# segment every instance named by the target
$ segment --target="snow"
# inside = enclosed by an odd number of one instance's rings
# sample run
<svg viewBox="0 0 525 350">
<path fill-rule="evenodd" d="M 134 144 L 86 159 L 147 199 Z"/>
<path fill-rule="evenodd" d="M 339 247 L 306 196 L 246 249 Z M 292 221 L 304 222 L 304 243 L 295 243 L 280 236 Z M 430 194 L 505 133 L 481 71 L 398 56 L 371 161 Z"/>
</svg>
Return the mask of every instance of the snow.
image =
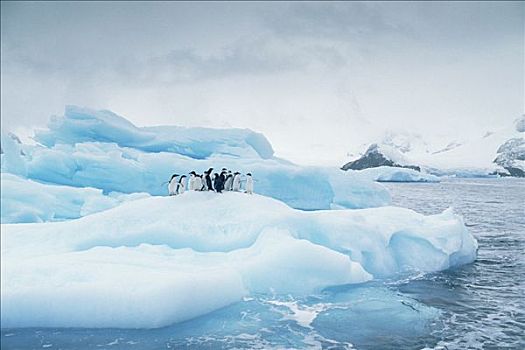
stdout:
<svg viewBox="0 0 525 350">
<path fill-rule="evenodd" d="M 374 181 L 383 182 L 438 182 L 441 180 L 437 176 L 420 172 L 412 169 L 396 167 L 381 166 L 381 167 L 370 168 L 356 171 L 348 170 L 350 172 L 354 172 L 366 178 Z"/>
<path fill-rule="evenodd" d="M 498 155 L 498 149 L 509 140 L 514 138 L 523 140 L 523 135 L 517 130 L 519 125 L 511 125 L 503 127 L 498 130 L 493 130 L 450 150 L 432 154 L 426 156 L 414 157 L 414 161 L 418 162 L 430 169 L 439 169 L 436 173 L 438 176 L 440 171 L 449 174 L 453 174 L 464 177 L 469 174 L 474 177 L 481 176 L 486 176 L 495 172 L 505 172 L 505 170 L 494 162 Z"/>
<path fill-rule="evenodd" d="M 525 174 L 525 138 L 521 137 L 522 138 L 514 138 L 510 139 L 500 146 L 497 151 L 498 156 L 496 157 L 495 162 L 500 165 L 507 169 L 512 168 L 521 170 L 522 174 Z"/>
<path fill-rule="evenodd" d="M 376 147 L 373 149 L 376 150 L 382 154 L 388 159 L 399 165 L 412 165 L 406 157 L 400 151 L 393 147 L 385 144 L 375 144 Z"/>
<path fill-rule="evenodd" d="M 199 316 L 240 300 L 250 294 L 268 292 L 281 294 L 310 295 L 330 286 L 358 283 L 407 271 L 435 271 L 471 262 L 475 259 L 477 243 L 460 218 L 448 210 L 438 215 L 424 216 L 408 209 L 389 207 L 349 210 L 300 211 L 269 197 L 239 193 L 186 192 L 182 195 L 171 197 L 149 197 L 127 202 L 111 209 L 69 221 L 32 224 L 3 224 L 1 228 L 2 248 L 2 327 L 118 327 L 147 328 L 160 327 Z"/>
<path fill-rule="evenodd" d="M 52 185 L 40 183 L 8 173 L 1 173 L 1 191 L 2 195 L 1 218 L 1 223 L 25 223 L 36 222 L 57 221 L 77 218 L 114 207 L 125 201 L 143 198 L 150 195 L 145 193 L 123 194 L 113 192 L 106 196 L 100 189 Z"/>
<path fill-rule="evenodd" d="M 2 157 L 2 171 L 17 174 L 40 182 L 78 187 L 89 187 L 101 189 L 105 195 L 111 192 L 129 193 L 144 192 L 154 195 L 167 195 L 166 183 L 173 173 L 186 174 L 193 170 L 200 174 L 212 166 L 217 171 L 224 167 L 244 174 L 251 172 L 254 176 L 255 192 L 278 199 L 296 208 L 305 210 L 328 209 L 337 207 L 350 208 L 378 207 L 390 203 L 390 196 L 385 188 L 369 180 L 350 176 L 339 169 L 320 167 L 303 167 L 272 156 L 271 146 L 263 136 L 248 130 L 165 127 L 138 128 L 123 118 L 108 111 L 95 111 L 69 106 L 64 117 L 53 119 L 49 124 L 49 130 L 38 132 L 34 138 L 42 144 L 32 145 L 17 145 L 11 138 L 5 137 L 6 148 Z"/>
<path fill-rule="evenodd" d="M 510 140 L 519 140 L 513 144 L 518 144 L 524 140 L 525 119 L 522 115 L 511 125 L 505 125 L 498 129 L 488 131 L 472 139 L 459 142 L 455 140 L 446 140 L 439 138 L 425 139 L 422 135 L 406 132 L 395 133 L 391 132 L 385 134 L 377 144 L 377 149 L 389 159 L 401 165 L 416 165 L 430 173 L 439 176 L 476 177 L 487 177 L 496 172 L 503 173 L 508 173 L 502 166 L 494 162 L 500 154 L 499 149 Z M 519 159 L 504 160 L 500 163 L 511 164 L 520 169 L 525 170 Z M 519 149 L 508 153 L 518 153 Z"/>
<path fill-rule="evenodd" d="M 429 167 L 446 170 L 447 169 L 463 169 L 488 171 L 487 174 L 498 169 L 497 165 L 493 163 L 497 155 L 497 151 L 500 146 L 510 138 L 513 132 L 503 131 L 486 134 L 486 136 L 473 140 L 451 150 L 430 155 L 425 158 L 424 157 L 414 160 Z"/>
<path fill-rule="evenodd" d="M 515 127 L 516 131 L 523 133 L 525 132 L 525 114 L 516 119 L 515 123 Z"/>
</svg>

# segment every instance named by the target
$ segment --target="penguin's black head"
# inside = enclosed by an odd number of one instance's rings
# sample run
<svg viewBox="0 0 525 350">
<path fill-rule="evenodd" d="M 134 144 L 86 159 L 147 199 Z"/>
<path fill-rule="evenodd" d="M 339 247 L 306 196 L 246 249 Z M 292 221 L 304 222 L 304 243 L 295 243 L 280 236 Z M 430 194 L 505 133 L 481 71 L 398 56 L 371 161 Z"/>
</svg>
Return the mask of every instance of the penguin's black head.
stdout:
<svg viewBox="0 0 525 350">
<path fill-rule="evenodd" d="M 245 174 L 248 176 L 252 176 L 252 174 L 250 173 Z"/>
</svg>

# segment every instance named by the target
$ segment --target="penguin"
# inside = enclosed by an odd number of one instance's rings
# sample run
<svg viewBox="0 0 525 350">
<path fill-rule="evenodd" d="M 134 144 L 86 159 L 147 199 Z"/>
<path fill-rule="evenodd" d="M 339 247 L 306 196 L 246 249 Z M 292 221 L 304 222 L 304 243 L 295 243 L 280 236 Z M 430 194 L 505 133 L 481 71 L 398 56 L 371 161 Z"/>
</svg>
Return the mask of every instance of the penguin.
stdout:
<svg viewBox="0 0 525 350">
<path fill-rule="evenodd" d="M 202 191 L 206 191 L 208 190 L 206 180 L 206 173 L 202 173 L 204 174 L 200 175 L 202 186 L 200 190 Z"/>
<path fill-rule="evenodd" d="M 239 172 L 235 172 L 233 177 L 232 186 L 232 190 L 238 192 L 240 191 L 241 181 L 241 177 Z"/>
<path fill-rule="evenodd" d="M 253 179 L 251 173 L 247 173 L 246 176 L 246 183 L 245 192 L 249 194 L 253 194 L 254 187 L 253 183 Z"/>
<path fill-rule="evenodd" d="M 191 191 L 195 190 L 195 183 L 196 175 L 195 171 L 193 171 L 189 173 L 190 175 L 190 177 L 188 181 L 188 190 Z"/>
<path fill-rule="evenodd" d="M 232 172 L 233 171 L 228 171 L 228 176 L 231 176 L 231 180 L 230 185 L 228 190 L 231 191 L 233 190 L 233 176 L 234 176 Z"/>
<path fill-rule="evenodd" d="M 205 184 L 206 188 L 208 191 L 212 191 L 214 190 L 211 177 L 211 173 L 213 170 L 213 168 L 211 168 L 206 171 L 205 174 Z"/>
<path fill-rule="evenodd" d="M 216 192 L 218 193 L 222 193 L 223 186 L 223 182 L 221 177 L 222 176 L 217 173 L 214 173 L 214 180 L 213 184 Z"/>
<path fill-rule="evenodd" d="M 221 193 L 224 189 L 224 187 L 226 179 L 226 170 L 222 170 L 220 174 L 220 191 Z M 223 169 L 225 169 L 224 167 Z"/>
<path fill-rule="evenodd" d="M 226 177 L 226 179 L 224 185 L 224 190 L 227 191 L 231 191 L 232 189 L 233 180 L 233 176 L 232 174 L 228 174 Z"/>
<path fill-rule="evenodd" d="M 177 194 L 177 183 L 178 185 L 177 177 L 180 175 L 176 174 L 173 174 L 168 183 L 168 192 L 169 196 L 172 196 Z"/>
<path fill-rule="evenodd" d="M 201 191 L 203 186 L 202 177 L 202 175 L 200 175 L 196 174 L 194 180 L 194 190 L 197 191 Z"/>
<path fill-rule="evenodd" d="M 184 175 L 182 175 L 179 180 L 178 184 L 177 191 L 178 194 L 182 194 L 184 193 L 186 188 L 186 184 L 185 180 L 186 176 Z"/>
</svg>

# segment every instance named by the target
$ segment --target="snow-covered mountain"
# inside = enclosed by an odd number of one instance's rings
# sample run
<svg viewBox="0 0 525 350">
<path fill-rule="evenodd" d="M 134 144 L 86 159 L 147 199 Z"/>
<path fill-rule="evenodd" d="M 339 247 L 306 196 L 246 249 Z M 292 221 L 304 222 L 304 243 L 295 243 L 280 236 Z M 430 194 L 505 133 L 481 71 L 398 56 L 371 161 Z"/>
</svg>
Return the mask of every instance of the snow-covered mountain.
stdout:
<svg viewBox="0 0 525 350">
<path fill-rule="evenodd" d="M 388 167 L 393 167 L 408 168 L 420 171 L 420 167 L 410 164 L 410 162 L 399 150 L 389 145 L 381 144 L 371 144 L 368 148 L 363 156 L 356 160 L 346 164 L 341 168 L 344 170 L 361 170 L 371 168 L 387 166 Z"/>
<path fill-rule="evenodd" d="M 498 154 L 494 162 L 508 171 L 511 176 L 521 177 L 525 177 L 525 139 L 522 137 L 517 137 L 508 140 L 498 148 L 497 153 Z"/>
<path fill-rule="evenodd" d="M 379 142 L 372 144 L 362 156 L 344 165 L 342 169 L 361 169 L 365 167 L 374 167 L 386 165 L 393 166 L 401 166 L 420 167 L 421 169 L 436 175 L 475 176 L 503 175 L 518 176 L 525 176 L 525 142 L 524 138 L 525 128 L 525 115 L 515 120 L 514 124 L 497 130 L 487 132 L 477 138 L 467 141 L 459 141 L 455 140 L 443 142 L 444 140 L 429 142 L 419 135 L 408 133 L 387 133 Z"/>
</svg>

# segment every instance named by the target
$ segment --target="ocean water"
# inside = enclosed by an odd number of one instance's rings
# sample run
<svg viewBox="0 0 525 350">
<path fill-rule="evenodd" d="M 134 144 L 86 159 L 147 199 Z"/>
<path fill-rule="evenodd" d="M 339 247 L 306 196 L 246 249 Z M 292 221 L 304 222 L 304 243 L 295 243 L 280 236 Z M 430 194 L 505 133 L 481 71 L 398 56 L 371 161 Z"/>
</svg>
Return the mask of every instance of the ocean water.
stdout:
<svg viewBox="0 0 525 350">
<path fill-rule="evenodd" d="M 386 280 L 376 281 L 355 286 L 341 286 L 329 289 L 320 294 L 298 299 L 288 295 L 255 295 L 240 302 L 196 319 L 164 328 L 148 330 L 98 329 L 1 329 L 1 349 L 217 349 L 226 348 L 249 349 L 425 349 L 525 349 L 525 181 L 518 179 L 450 179 L 437 184 L 421 183 L 386 183 L 392 194 L 394 205 L 407 207 L 426 214 L 438 213 L 451 206 L 464 217 L 466 223 L 479 242 L 478 259 L 472 264 L 438 273 L 422 274 L 416 272 Z"/>
<path fill-rule="evenodd" d="M 504 179 L 472 179 L 450 180 L 426 187 L 421 184 L 405 184 L 387 185 L 393 196 L 394 204 L 406 207 L 428 214 L 437 212 L 448 206 L 454 207 L 457 213 L 463 215 L 466 224 L 479 242 L 478 258 L 474 263 L 463 267 L 424 276 L 405 283 L 397 283 L 397 289 L 403 294 L 414 298 L 424 304 L 442 310 L 439 326 L 430 332 L 429 339 L 433 339 L 439 349 L 525 349 L 525 181 L 521 179 L 506 178 Z"/>
</svg>

